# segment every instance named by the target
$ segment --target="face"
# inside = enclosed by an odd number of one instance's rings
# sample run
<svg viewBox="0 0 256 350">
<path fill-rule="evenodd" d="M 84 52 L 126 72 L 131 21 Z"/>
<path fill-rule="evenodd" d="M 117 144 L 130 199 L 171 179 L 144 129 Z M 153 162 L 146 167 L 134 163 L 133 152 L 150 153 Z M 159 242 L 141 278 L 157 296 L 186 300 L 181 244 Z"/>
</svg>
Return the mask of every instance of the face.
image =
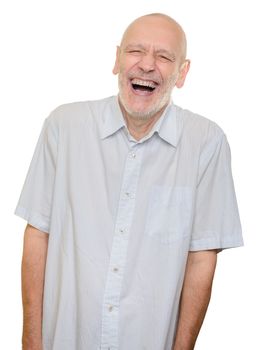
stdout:
<svg viewBox="0 0 256 350">
<path fill-rule="evenodd" d="M 115 66 L 113 72 L 118 75 L 119 89 L 119 98 L 121 105 L 131 118 L 146 119 L 153 117 L 162 112 L 169 102 L 172 90 L 175 86 L 180 87 L 184 84 L 185 77 L 189 67 L 189 62 L 184 60 L 182 48 L 182 40 L 181 33 L 176 26 L 165 19 L 153 17 L 145 17 L 136 21 L 130 26 L 125 34 L 120 47 L 117 48 L 117 54 Z"/>
</svg>

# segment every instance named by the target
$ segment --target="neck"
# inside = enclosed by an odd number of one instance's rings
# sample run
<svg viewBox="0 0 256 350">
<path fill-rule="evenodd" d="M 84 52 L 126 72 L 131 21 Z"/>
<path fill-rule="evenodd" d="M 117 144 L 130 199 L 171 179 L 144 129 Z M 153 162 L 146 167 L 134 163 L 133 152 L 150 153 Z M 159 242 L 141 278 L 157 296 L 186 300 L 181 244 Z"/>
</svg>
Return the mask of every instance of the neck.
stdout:
<svg viewBox="0 0 256 350">
<path fill-rule="evenodd" d="M 148 134 L 152 129 L 155 124 L 160 118 L 166 106 L 165 106 L 158 112 L 153 116 L 145 119 L 141 119 L 131 116 L 124 108 L 120 102 L 119 102 L 122 113 L 124 118 L 126 122 L 126 124 L 130 134 L 134 137 L 134 139 L 138 141 Z"/>
</svg>

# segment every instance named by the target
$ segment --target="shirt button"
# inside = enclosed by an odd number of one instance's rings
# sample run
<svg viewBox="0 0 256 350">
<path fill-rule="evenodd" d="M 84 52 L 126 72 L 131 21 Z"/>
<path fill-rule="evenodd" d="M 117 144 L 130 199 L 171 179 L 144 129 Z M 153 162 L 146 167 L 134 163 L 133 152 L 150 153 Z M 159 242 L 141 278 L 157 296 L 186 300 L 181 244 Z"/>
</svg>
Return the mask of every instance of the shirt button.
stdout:
<svg viewBox="0 0 256 350">
<path fill-rule="evenodd" d="M 120 270 L 116 267 L 114 267 L 113 270 L 114 272 L 118 272 Z"/>
<path fill-rule="evenodd" d="M 131 153 L 131 156 L 134 160 L 136 157 L 136 153 L 132 152 L 134 153 Z"/>
<path fill-rule="evenodd" d="M 124 233 L 124 229 L 120 228 L 119 231 L 122 235 Z"/>
<path fill-rule="evenodd" d="M 129 192 L 125 192 L 125 197 L 128 198 L 133 199 L 134 197 L 134 195 L 133 194 Z"/>
<path fill-rule="evenodd" d="M 111 304 L 108 308 L 109 312 L 112 312 L 113 310 L 113 306 Z"/>
</svg>

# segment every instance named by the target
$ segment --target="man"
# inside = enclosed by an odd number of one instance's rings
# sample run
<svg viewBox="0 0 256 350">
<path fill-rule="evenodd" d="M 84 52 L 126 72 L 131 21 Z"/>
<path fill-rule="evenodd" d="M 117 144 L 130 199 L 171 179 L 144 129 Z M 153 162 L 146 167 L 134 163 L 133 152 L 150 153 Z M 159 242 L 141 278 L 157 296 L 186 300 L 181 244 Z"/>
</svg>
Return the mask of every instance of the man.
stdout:
<svg viewBox="0 0 256 350">
<path fill-rule="evenodd" d="M 186 38 L 181 26 L 168 16 L 161 14 L 151 14 L 136 19 L 127 29 L 118 48 L 113 72 L 119 76 L 119 95 L 99 101 L 81 102 L 60 106 L 46 120 L 35 151 L 17 208 L 15 213 L 29 221 L 25 231 L 22 267 L 22 286 L 24 315 L 23 350 L 118 350 L 188 350 L 193 349 L 208 306 L 218 250 L 243 245 L 237 206 L 231 172 L 229 147 L 224 133 L 215 123 L 174 105 L 171 100 L 171 93 L 174 87 L 182 88 L 191 63 L 186 58 Z"/>
</svg>

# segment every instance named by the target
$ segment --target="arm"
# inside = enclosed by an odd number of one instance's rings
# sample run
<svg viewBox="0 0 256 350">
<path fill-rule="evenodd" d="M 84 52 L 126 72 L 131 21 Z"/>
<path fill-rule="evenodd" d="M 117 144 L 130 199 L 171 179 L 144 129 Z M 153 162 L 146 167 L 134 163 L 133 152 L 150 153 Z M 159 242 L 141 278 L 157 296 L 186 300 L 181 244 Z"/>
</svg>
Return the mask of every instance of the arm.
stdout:
<svg viewBox="0 0 256 350">
<path fill-rule="evenodd" d="M 23 313 L 23 325 L 22 348 L 24 350 L 42 350 L 42 303 L 44 280 L 46 256 L 47 256 L 48 238 L 48 234 L 37 229 L 30 225 L 27 225 L 24 235 L 24 242 L 22 262 L 22 291 Z"/>
<path fill-rule="evenodd" d="M 206 251 L 190 252 L 188 258 L 180 304 L 180 313 L 177 326 L 176 338 L 174 344 L 173 350 L 190 350 L 194 349 L 195 343 L 205 316 L 210 299 L 212 285 L 217 258 L 217 251 L 213 250 Z"/>
</svg>

